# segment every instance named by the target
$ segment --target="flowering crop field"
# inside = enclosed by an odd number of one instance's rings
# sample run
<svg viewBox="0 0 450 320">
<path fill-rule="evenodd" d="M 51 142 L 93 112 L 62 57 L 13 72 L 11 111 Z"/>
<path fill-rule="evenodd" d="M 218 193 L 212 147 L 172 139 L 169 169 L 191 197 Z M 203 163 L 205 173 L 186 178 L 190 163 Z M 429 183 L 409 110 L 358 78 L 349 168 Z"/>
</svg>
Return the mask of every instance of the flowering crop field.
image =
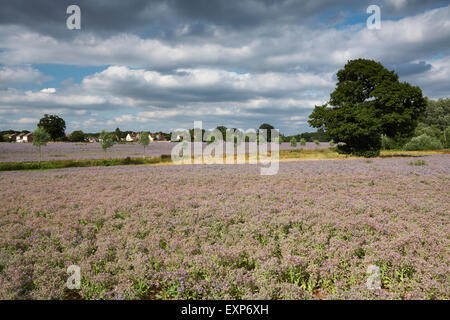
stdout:
<svg viewBox="0 0 450 320">
<path fill-rule="evenodd" d="M 112 147 L 105 153 L 99 143 L 49 143 L 46 147 L 42 147 L 42 160 L 73 160 L 86 159 L 117 158 L 138 157 L 143 155 L 143 147 L 137 143 L 117 144 Z M 29 143 L 0 143 L 0 161 L 37 161 L 38 157 L 38 148 Z M 155 143 L 150 143 L 146 149 L 145 156 L 150 157 L 160 156 L 163 154 L 171 154 L 171 150 L 178 143 L 164 142 L 157 142 Z M 329 147 L 329 143 L 321 143 L 317 146 L 315 143 L 309 142 L 305 144 L 307 145 L 300 147 L 306 149 L 316 149 L 314 148 L 324 149 Z M 297 148 L 291 147 L 289 143 L 282 143 L 279 150 L 291 150 L 300 148 L 299 144 Z"/>
<path fill-rule="evenodd" d="M 0 298 L 65 299 L 255 299 L 450 299 L 450 222 L 449 215 L 450 155 L 434 155 L 420 158 L 423 162 L 415 162 L 417 158 L 406 158 L 281 162 L 279 173 L 273 176 L 260 176 L 257 166 L 245 165 L 126 166 L 80 168 L 46 171 L 0 172 Z M 66 290 L 67 268 L 70 264 L 81 267 L 81 289 L 77 291 Z M 368 290 L 366 286 L 366 270 L 372 264 L 381 269 L 381 289 Z"/>
</svg>

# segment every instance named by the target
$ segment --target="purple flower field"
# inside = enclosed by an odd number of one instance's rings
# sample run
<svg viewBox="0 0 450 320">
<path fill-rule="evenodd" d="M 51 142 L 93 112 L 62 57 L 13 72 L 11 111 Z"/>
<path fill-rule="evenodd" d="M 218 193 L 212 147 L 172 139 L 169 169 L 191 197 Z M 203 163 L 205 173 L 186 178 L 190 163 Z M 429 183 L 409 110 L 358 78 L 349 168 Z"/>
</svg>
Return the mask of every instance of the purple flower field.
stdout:
<svg viewBox="0 0 450 320">
<path fill-rule="evenodd" d="M 89 159 L 98 159 L 105 158 L 105 154 L 99 143 L 49 143 L 46 147 L 42 147 L 42 160 L 66 160 Z M 0 161 L 37 161 L 38 157 L 38 148 L 29 143 L 0 143 Z M 117 144 L 107 150 L 106 157 L 116 158 L 135 157 L 139 157 L 143 155 L 143 147 L 137 143 L 131 144 Z M 165 154 L 170 154 L 172 149 L 177 143 L 165 142 L 159 142 L 155 143 L 150 143 L 146 150 L 146 157 L 158 156 Z M 309 142 L 302 148 L 306 149 L 323 148 L 329 148 L 329 143 L 322 143 L 317 147 L 315 143 Z M 296 148 L 291 147 L 289 143 L 282 143 L 279 150 L 291 150 Z M 296 149 L 300 148 L 299 144 Z"/>
<path fill-rule="evenodd" d="M 425 166 L 410 165 L 415 158 L 281 162 L 278 175 L 261 177 L 258 167 L 250 165 L 215 165 L 98 167 L 26 172 L 1 172 L 0 213 L 0 299 L 67 299 L 72 298 L 95 299 L 346 299 L 450 299 L 450 224 L 449 213 L 450 157 L 446 155 L 424 156 Z M 78 265 L 81 269 L 81 289 L 74 293 L 65 288 L 68 265 Z M 372 291 L 366 288 L 366 271 L 369 265 L 377 265 L 381 271 L 382 288 Z"/>
</svg>

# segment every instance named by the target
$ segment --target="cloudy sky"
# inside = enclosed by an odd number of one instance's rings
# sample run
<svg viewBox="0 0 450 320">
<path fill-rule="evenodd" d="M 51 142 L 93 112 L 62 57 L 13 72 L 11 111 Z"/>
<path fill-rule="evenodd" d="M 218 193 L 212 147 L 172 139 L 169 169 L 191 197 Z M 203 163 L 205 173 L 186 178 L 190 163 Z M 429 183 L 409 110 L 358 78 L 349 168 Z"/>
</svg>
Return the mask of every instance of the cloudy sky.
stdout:
<svg viewBox="0 0 450 320">
<path fill-rule="evenodd" d="M 45 113 L 61 115 L 66 121 L 68 132 L 78 129 L 88 132 L 110 129 L 163 131 L 192 127 L 194 120 L 202 120 L 206 129 L 221 125 L 245 129 L 256 128 L 263 122 L 271 123 L 285 134 L 293 134 L 310 130 L 306 121 L 314 106 L 326 102 L 335 85 L 335 74 L 348 60 L 360 57 L 374 59 L 397 72 L 402 80 L 421 87 L 425 95 L 434 99 L 450 96 L 450 1 L 392 0 L 300 0 L 239 0 L 140 1 L 104 0 L 69 1 L 63 0 L 2 0 L 0 4 L 0 129 L 34 129 L 40 117 Z M 71 3 L 81 7 L 81 30 L 68 30 L 66 9 Z M 369 30 L 366 25 L 368 6 L 373 4 L 381 8 L 381 30 Z"/>
</svg>

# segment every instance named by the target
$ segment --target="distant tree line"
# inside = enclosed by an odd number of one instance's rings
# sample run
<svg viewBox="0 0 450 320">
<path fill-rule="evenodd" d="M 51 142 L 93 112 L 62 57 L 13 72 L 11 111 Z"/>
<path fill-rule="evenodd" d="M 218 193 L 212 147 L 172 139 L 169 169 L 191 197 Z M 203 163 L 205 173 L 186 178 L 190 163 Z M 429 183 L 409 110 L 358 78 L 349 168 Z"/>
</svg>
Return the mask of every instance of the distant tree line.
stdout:
<svg viewBox="0 0 450 320">
<path fill-rule="evenodd" d="M 318 129 L 317 131 L 313 132 L 305 132 L 300 134 L 289 136 L 283 136 L 283 140 L 287 142 L 292 140 L 294 137 L 296 141 L 299 142 L 303 139 L 307 142 L 313 142 L 317 141 L 322 142 L 329 142 L 330 140 L 326 135 L 323 129 Z"/>
<path fill-rule="evenodd" d="M 389 137 L 385 135 L 382 136 L 382 148 L 389 150 L 397 149 L 412 150 L 429 150 L 446 148 L 450 148 L 450 98 L 445 98 L 436 100 L 426 99 L 426 107 L 424 112 L 419 119 L 418 124 L 411 135 L 407 137 L 395 136 L 397 137 Z"/>
</svg>

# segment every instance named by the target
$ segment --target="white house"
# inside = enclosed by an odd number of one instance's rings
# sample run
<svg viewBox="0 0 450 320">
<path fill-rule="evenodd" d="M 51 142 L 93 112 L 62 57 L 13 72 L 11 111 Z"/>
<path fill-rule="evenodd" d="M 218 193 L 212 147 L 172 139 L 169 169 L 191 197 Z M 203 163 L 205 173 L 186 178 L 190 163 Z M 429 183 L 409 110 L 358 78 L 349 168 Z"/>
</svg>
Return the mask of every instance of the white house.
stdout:
<svg viewBox="0 0 450 320">
<path fill-rule="evenodd" d="M 28 143 L 32 142 L 33 138 L 33 134 L 31 133 L 27 133 L 27 134 L 23 136 L 23 139 L 22 137 L 23 142 L 28 142 Z"/>
<path fill-rule="evenodd" d="M 140 133 L 130 133 L 126 136 L 125 140 L 129 142 L 135 142 L 139 141 L 140 137 Z M 150 134 L 149 133 L 149 138 L 150 142 L 152 142 L 154 141 L 154 137 Z"/>
<path fill-rule="evenodd" d="M 139 134 L 135 133 L 128 133 L 125 140 L 129 142 L 137 141 L 139 138 Z"/>
<path fill-rule="evenodd" d="M 32 134 L 33 133 L 22 133 L 16 136 L 16 142 L 21 143 L 25 143 L 32 142 L 33 137 Z"/>
</svg>

